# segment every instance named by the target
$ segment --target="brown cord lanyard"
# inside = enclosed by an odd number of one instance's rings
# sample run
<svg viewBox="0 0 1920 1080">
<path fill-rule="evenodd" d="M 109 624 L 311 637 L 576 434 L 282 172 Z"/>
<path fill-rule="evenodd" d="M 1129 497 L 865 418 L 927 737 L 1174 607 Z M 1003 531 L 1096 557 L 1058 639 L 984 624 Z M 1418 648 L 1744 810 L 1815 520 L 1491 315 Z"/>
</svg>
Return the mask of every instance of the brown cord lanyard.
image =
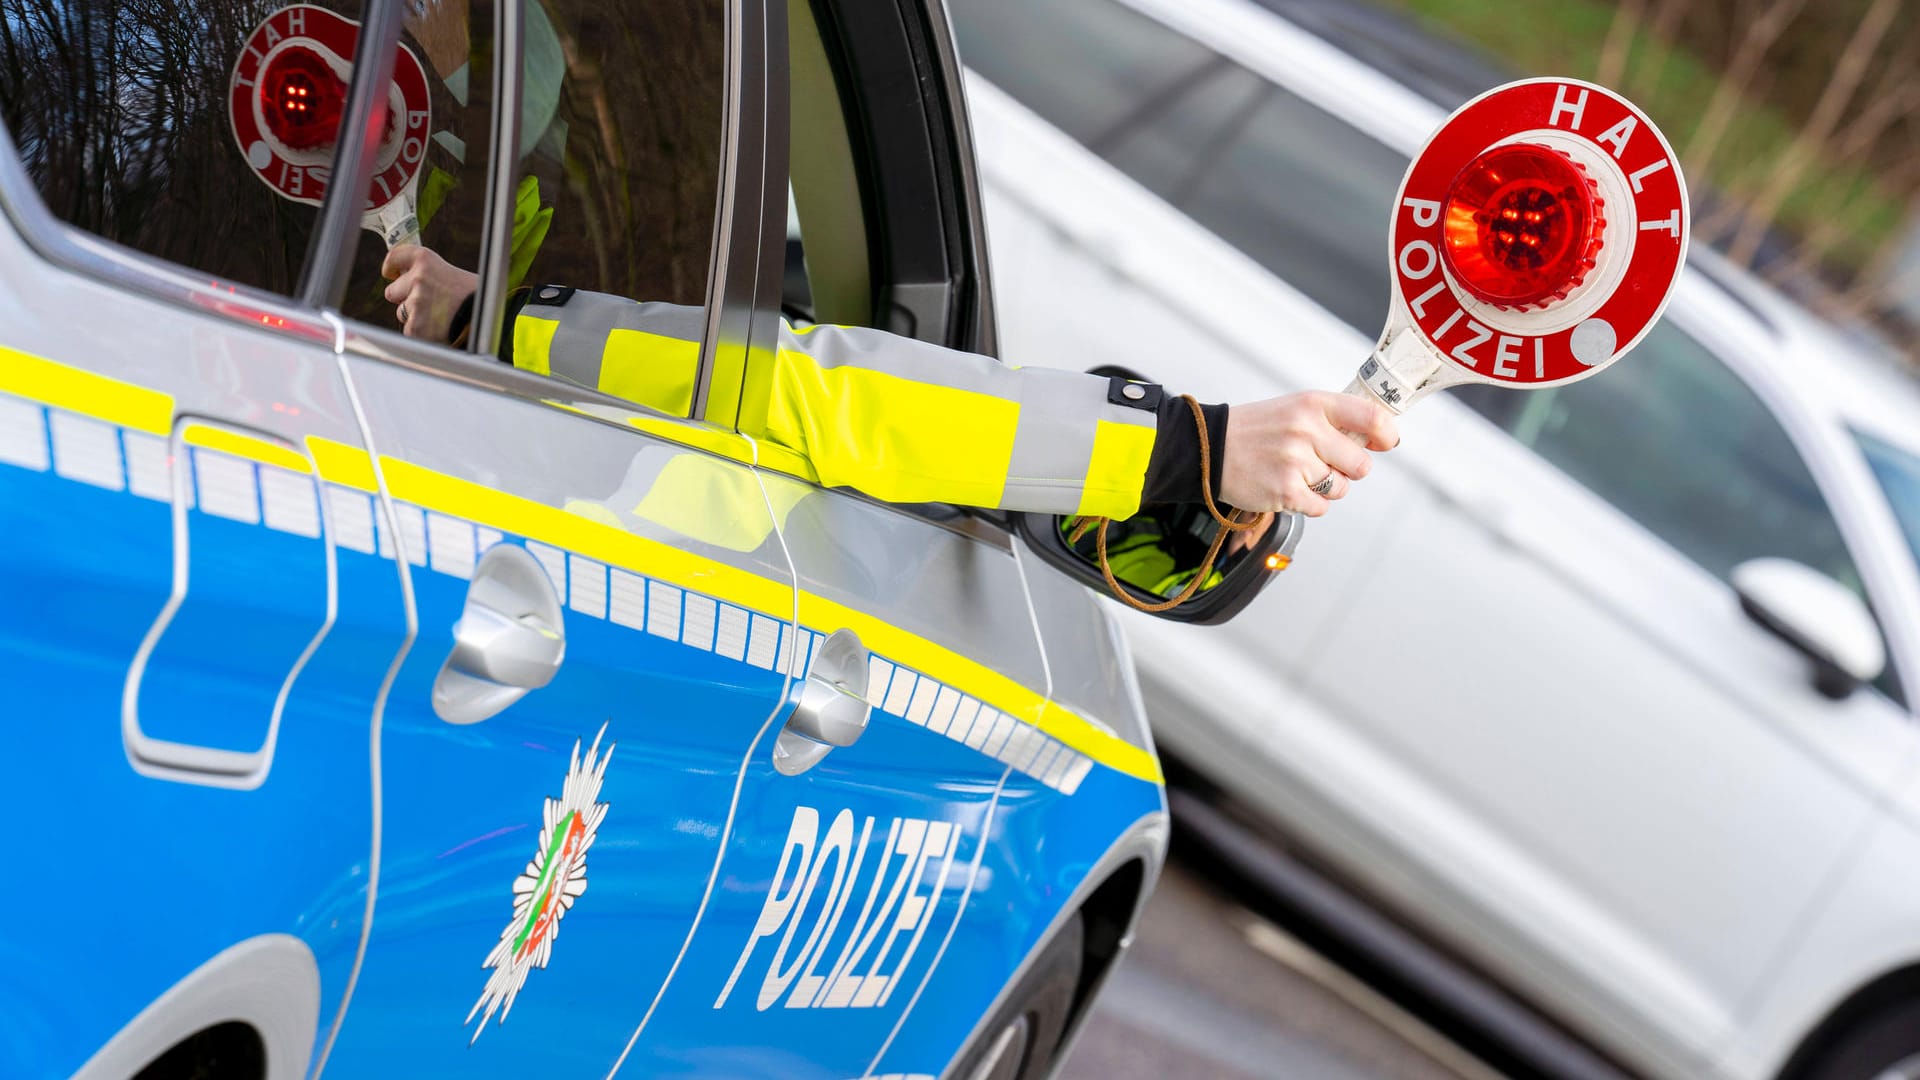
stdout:
<svg viewBox="0 0 1920 1080">
<path fill-rule="evenodd" d="M 1218 530 L 1199 569 L 1181 592 L 1173 598 L 1159 603 L 1151 603 L 1134 598 L 1117 579 L 1110 565 L 1107 534 L 1111 519 L 1105 517 L 1084 519 L 1070 537 L 1070 542 L 1078 542 L 1098 522 L 1097 551 L 1099 564 L 1106 582 L 1116 597 L 1126 604 L 1142 612 L 1155 613 L 1171 610 L 1191 598 L 1211 575 L 1219 552 L 1229 533 L 1249 530 L 1260 523 L 1261 514 L 1237 510 L 1233 519 L 1219 512 L 1211 491 L 1211 449 L 1204 414 L 1193 395 L 1182 395 L 1182 399 L 1189 405 L 1198 429 L 1200 452 L 1201 489 L 1205 506 L 1219 526 Z"/>
</svg>

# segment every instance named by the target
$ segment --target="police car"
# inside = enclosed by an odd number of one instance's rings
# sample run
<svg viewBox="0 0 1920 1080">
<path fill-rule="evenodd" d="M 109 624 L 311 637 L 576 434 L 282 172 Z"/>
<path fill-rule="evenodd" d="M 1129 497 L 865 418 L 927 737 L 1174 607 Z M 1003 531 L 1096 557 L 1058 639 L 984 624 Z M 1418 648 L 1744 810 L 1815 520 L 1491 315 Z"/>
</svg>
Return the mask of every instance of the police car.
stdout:
<svg viewBox="0 0 1920 1080">
<path fill-rule="evenodd" d="M 1030 1077 L 1047 1074 L 1127 938 L 1167 843 L 1162 786 L 1124 644 L 1093 592 L 1033 558 L 1002 515 L 883 505 L 757 466 L 759 448 L 737 432 L 774 319 L 863 323 L 975 350 L 993 350 L 993 311 L 958 70 L 939 3 L 755 5 L 703 0 L 265 4 L 252 0 L 38 6 L 4 0 L 0 22 L 0 664 L 8 699 L 6 804 L 16 828 L 0 943 L 0 1074 L 9 1077 L 593 1076 Z M 695 396 L 676 417 L 513 369 L 492 356 L 513 288 L 548 280 L 706 308 Z M 459 346 L 401 334 L 379 272 L 386 245 L 417 235 L 480 277 Z M 782 247 L 789 185 L 797 234 Z"/>
<path fill-rule="evenodd" d="M 1920 1077 L 1920 722 L 1920 397 L 1910 373 L 1877 364 L 1805 312 L 1697 245 L 1662 322 L 1615 368 L 1585 383 L 1525 395 L 1482 387 L 1431 397 L 1404 417 L 1405 444 L 1312 531 L 1280 589 L 1215 635 L 1133 620 L 1145 696 L 1162 745 L 1432 947 L 1421 957 L 1450 959 L 1635 1074 L 1678 1079 Z M 1164 356 L 1145 372 L 1232 401 L 1263 387 L 1338 387 L 1376 340 L 1388 295 L 1387 224 L 1401 167 L 1463 93 L 1437 45 L 1362 8 L 1307 0 L 1060 0 L 1037 11 L 1014 0 L 952 0 L 981 150 L 1011 360 L 1075 346 Z M 1488 994 L 1446 1005 L 1487 1019 Z"/>
</svg>

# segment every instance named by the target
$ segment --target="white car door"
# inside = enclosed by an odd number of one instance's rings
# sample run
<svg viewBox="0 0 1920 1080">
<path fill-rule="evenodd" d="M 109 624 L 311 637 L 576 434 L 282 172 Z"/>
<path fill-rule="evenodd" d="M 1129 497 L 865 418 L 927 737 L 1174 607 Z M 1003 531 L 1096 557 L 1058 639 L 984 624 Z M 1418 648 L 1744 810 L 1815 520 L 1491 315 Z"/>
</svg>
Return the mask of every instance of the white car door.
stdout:
<svg viewBox="0 0 1920 1080">
<path fill-rule="evenodd" d="M 1423 779 L 1419 799 L 1440 812 L 1398 814 L 1394 844 L 1440 886 L 1440 896 L 1406 893 L 1488 959 L 1550 1003 L 1665 1035 L 1661 1052 L 1706 1052 L 1818 894 L 1821 883 L 1872 817 L 1876 794 L 1914 750 L 1893 674 L 1839 702 L 1819 695 L 1801 658 L 1743 616 L 1727 579 L 1735 564 L 1760 556 L 1792 557 L 1865 593 L 1839 527 L 1802 456 L 1765 402 L 1708 349 L 1754 345 L 1687 333 L 1713 298 L 1696 287 L 1619 368 L 1587 383 L 1531 394 L 1468 395 L 1505 433 L 1453 403 L 1435 402 L 1419 433 L 1433 487 L 1393 536 L 1343 622 L 1302 665 L 1303 680 L 1383 756 Z M 1411 802 L 1411 794 L 1385 790 L 1355 796 Z"/>
</svg>

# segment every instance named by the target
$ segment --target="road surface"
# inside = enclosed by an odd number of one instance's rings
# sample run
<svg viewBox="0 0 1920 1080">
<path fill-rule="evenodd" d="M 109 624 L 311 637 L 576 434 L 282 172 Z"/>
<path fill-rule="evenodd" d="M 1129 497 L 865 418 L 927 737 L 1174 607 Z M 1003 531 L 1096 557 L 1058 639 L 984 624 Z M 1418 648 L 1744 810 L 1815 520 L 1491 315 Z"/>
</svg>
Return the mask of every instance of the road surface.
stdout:
<svg viewBox="0 0 1920 1080">
<path fill-rule="evenodd" d="M 1164 872 L 1131 950 L 1104 991 L 1060 1080 L 1143 1080 L 1177 1076 L 1185 1080 L 1498 1080 L 1498 1075 L 1302 945 L 1280 928 L 1241 907 L 1175 856 Z"/>
</svg>

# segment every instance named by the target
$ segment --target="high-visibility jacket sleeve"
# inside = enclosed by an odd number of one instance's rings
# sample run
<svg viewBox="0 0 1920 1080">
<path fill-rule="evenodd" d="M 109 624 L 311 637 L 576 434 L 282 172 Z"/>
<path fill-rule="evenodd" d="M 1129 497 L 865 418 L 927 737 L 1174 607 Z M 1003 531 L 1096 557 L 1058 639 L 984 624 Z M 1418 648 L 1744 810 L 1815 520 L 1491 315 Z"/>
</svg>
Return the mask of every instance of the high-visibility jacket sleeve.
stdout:
<svg viewBox="0 0 1920 1080">
<path fill-rule="evenodd" d="M 1129 517 L 1138 510 L 1155 441 L 1158 391 L 1136 403 L 1109 378 L 1048 368 L 1012 368 L 993 359 L 866 328 L 818 325 L 796 330 L 783 323 L 764 429 L 746 433 L 802 455 L 823 485 L 850 487 L 888 502 L 938 502 L 1036 512 Z M 543 286 L 532 291 L 510 328 L 511 356 L 515 366 L 640 402 L 665 413 L 688 416 L 705 319 L 702 309 Z"/>
</svg>

